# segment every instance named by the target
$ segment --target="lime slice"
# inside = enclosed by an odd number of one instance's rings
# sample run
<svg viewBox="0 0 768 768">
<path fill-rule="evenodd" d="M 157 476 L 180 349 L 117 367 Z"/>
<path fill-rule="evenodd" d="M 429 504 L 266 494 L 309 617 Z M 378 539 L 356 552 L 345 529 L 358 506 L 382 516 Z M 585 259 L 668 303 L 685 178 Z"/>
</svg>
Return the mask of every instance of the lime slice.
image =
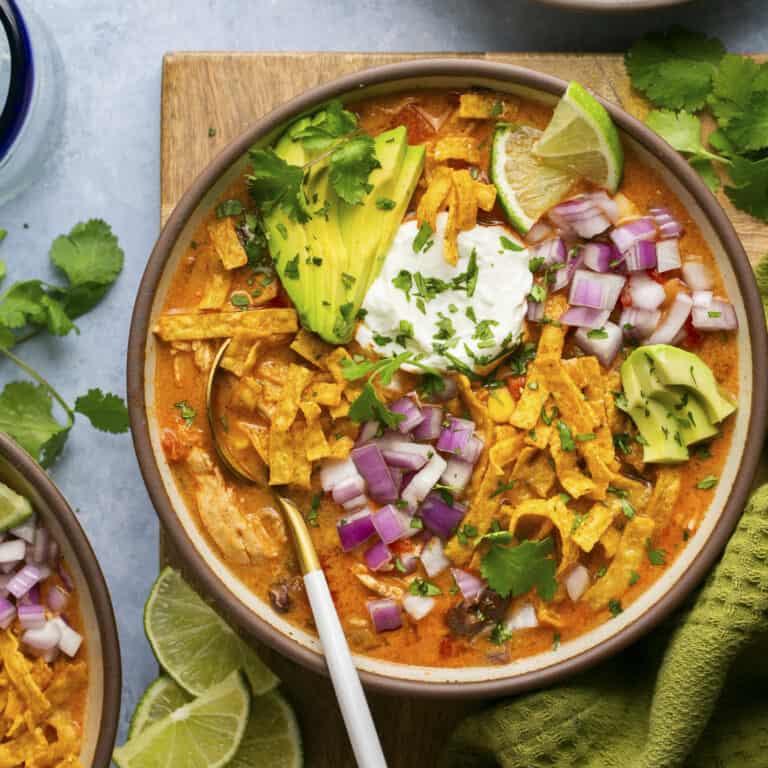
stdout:
<svg viewBox="0 0 768 768">
<path fill-rule="evenodd" d="M 595 98 L 578 83 L 572 81 L 556 108 L 548 126 L 534 148 L 534 154 L 548 165 L 566 171 L 572 175 L 588 179 L 598 186 L 614 193 L 618 189 L 623 171 L 623 151 L 617 130 L 606 110 Z"/>
<path fill-rule="evenodd" d="M 303 764 L 303 755 L 300 731 L 292 708 L 276 690 L 262 696 L 254 697 L 251 708 L 251 714 L 239 749 L 227 768 L 300 768 Z"/>
<path fill-rule="evenodd" d="M 144 620 L 145 631 L 157 659 L 168 675 L 190 694 L 198 696 L 228 676 L 233 670 L 242 669 L 247 677 L 254 695 L 265 693 L 275 686 L 278 680 L 256 655 L 215 612 L 192 589 L 174 569 L 166 568 L 161 573 L 153 587 L 145 607 Z"/>
<path fill-rule="evenodd" d="M 29 500 L 17 493 L 5 484 L 0 482 L 0 531 L 5 531 L 20 525 L 30 518 L 33 514 L 33 509 Z"/>
<path fill-rule="evenodd" d="M 129 740 L 143 731 L 147 726 L 168 715 L 191 701 L 192 697 L 170 678 L 162 675 L 148 687 L 142 696 L 131 718 L 128 735 Z"/>
<path fill-rule="evenodd" d="M 573 184 L 575 177 L 569 172 L 544 164 L 533 153 L 533 147 L 542 135 L 541 131 L 533 128 L 502 124 L 498 126 L 494 134 L 491 152 L 490 170 L 491 178 L 497 189 L 499 201 L 513 226 L 522 234 L 526 234 L 542 214 L 561 201 Z"/>
<path fill-rule="evenodd" d="M 251 698 L 247 686 L 240 672 L 234 672 L 194 701 L 181 707 L 148 727 L 120 747 L 114 750 L 113 759 L 120 768 L 216 768 L 229 764 L 238 749 L 248 721 Z"/>
</svg>

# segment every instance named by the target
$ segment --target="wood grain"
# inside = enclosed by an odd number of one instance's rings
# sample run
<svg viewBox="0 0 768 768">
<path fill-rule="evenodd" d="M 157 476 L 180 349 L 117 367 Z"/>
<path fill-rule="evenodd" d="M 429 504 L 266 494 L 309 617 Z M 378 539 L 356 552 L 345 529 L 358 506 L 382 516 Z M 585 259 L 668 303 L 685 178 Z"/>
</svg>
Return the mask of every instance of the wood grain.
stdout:
<svg viewBox="0 0 768 768">
<path fill-rule="evenodd" d="M 286 100 L 318 84 L 364 68 L 417 58 L 434 57 L 438 54 L 282 53 L 184 53 L 167 53 L 163 66 L 161 144 L 161 224 L 166 220 L 186 188 L 224 146 L 254 121 Z M 408 768 L 433 765 L 446 738 L 460 717 L 485 705 L 477 702 L 431 702 L 371 695 L 371 704 L 391 768 Z M 259 650 L 283 681 L 283 688 L 296 707 L 304 735 L 306 763 L 310 768 L 343 768 L 355 766 L 329 682 L 264 648 Z M 530 67 L 565 79 L 576 79 L 641 118 L 647 106 L 631 89 L 620 55 L 509 54 L 447 54 L 496 61 Z M 735 210 L 721 193 L 720 200 L 731 217 L 753 262 L 768 251 L 768 227 Z M 164 538 L 161 544 L 162 560 L 172 563 L 175 559 Z"/>
</svg>

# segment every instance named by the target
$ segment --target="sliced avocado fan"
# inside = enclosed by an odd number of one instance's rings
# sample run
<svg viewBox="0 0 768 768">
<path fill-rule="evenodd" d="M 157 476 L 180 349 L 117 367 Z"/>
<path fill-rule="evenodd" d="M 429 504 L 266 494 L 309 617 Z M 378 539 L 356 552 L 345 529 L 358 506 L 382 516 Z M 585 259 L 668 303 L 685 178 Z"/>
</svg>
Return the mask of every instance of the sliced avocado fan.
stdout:
<svg viewBox="0 0 768 768">
<path fill-rule="evenodd" d="M 370 172 L 367 183 L 368 192 L 360 204 L 350 204 L 340 197 L 333 188 L 327 151 L 315 149 L 295 137 L 318 116 L 304 118 L 287 130 L 275 145 L 275 155 L 290 165 L 304 168 L 301 192 L 307 221 L 299 221 L 281 206 L 275 206 L 262 214 L 271 256 L 284 288 L 295 305 L 302 325 L 332 344 L 343 344 L 351 340 L 357 316 L 369 287 L 377 276 L 410 200 L 423 168 L 425 149 L 421 146 L 408 146 L 406 127 L 400 126 L 374 137 L 374 147 L 379 166 Z"/>
</svg>

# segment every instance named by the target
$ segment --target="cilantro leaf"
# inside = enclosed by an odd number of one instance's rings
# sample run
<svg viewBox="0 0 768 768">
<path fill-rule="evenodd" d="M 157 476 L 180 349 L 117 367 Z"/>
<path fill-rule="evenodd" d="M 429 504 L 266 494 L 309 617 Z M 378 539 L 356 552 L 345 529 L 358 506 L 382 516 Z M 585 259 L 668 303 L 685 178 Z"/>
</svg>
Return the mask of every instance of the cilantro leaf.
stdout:
<svg viewBox="0 0 768 768">
<path fill-rule="evenodd" d="M 339 197 L 350 204 L 360 204 L 373 187 L 368 182 L 368 177 L 373 170 L 381 166 L 376 156 L 374 140 L 369 135 L 360 135 L 353 138 L 336 148 L 331 155 L 330 164 L 330 182 Z"/>
<path fill-rule="evenodd" d="M 322 150 L 327 148 L 336 140 L 352 132 L 357 126 L 357 118 L 353 113 L 344 109 L 342 104 L 338 99 L 328 103 L 325 108 L 311 117 L 302 119 L 290 129 L 289 134 L 292 139 L 299 141 L 309 150 Z"/>
<path fill-rule="evenodd" d="M 0 261 L 0 281 L 1 283 L 4 279 L 7 273 L 7 267 L 5 261 L 1 260 Z"/>
<path fill-rule="evenodd" d="M 755 274 L 756 280 L 763 304 L 764 311 L 768 321 L 768 256 L 764 256 L 755 268 Z"/>
<path fill-rule="evenodd" d="M 690 158 L 689 163 L 697 172 L 710 190 L 714 193 L 718 191 L 721 185 L 721 180 L 712 162 L 706 159 Z"/>
<path fill-rule="evenodd" d="M 9 382 L 0 394 L 0 430 L 14 439 L 44 467 L 49 467 L 61 451 L 72 425 L 71 421 L 63 425 L 57 421 L 52 412 L 52 399 L 48 388 L 42 384 L 36 385 L 28 381 Z"/>
<path fill-rule="evenodd" d="M 302 186 L 304 171 L 300 166 L 291 165 L 277 155 L 273 150 L 269 149 L 251 149 L 248 154 L 253 171 L 245 177 L 250 194 L 261 210 L 268 212 L 280 207 L 292 220 L 305 224 L 310 218 L 306 200 Z"/>
<path fill-rule="evenodd" d="M 768 158 L 754 161 L 743 158 L 735 157 L 729 170 L 733 186 L 725 186 L 725 192 L 736 207 L 759 219 L 768 222 Z"/>
<path fill-rule="evenodd" d="M 53 241 L 49 253 L 52 263 L 66 275 L 71 286 L 91 285 L 108 286 L 116 280 L 123 268 L 124 254 L 118 243 L 118 239 L 113 235 L 110 225 L 99 219 L 93 219 L 75 225 L 68 235 L 61 235 Z"/>
<path fill-rule="evenodd" d="M 525 541 L 516 546 L 502 546 L 492 537 L 486 536 L 491 542 L 490 549 L 481 561 L 481 573 L 488 583 L 489 587 L 503 597 L 511 595 L 515 597 L 526 593 L 535 587 L 542 600 L 552 600 L 558 585 L 555 578 L 556 562 L 551 555 L 553 551 L 552 539 L 548 537 L 540 541 Z"/>
<path fill-rule="evenodd" d="M 351 405 L 349 412 L 349 418 L 358 423 L 374 420 L 391 429 L 396 428 L 399 422 L 405 418 L 402 414 L 391 412 L 377 396 L 373 386 L 366 382 L 361 393 Z"/>
<path fill-rule="evenodd" d="M 128 411 L 125 403 L 122 398 L 110 393 L 104 394 L 99 388 L 92 388 L 83 396 L 78 397 L 73 410 L 86 416 L 94 427 L 99 430 L 116 434 L 127 432 L 129 427 Z"/>
<path fill-rule="evenodd" d="M 653 110 L 646 116 L 646 124 L 663 138 L 676 150 L 693 156 L 697 158 L 727 162 L 724 158 L 710 152 L 704 146 L 701 139 L 701 122 L 698 117 L 683 110 L 677 113 L 670 110 Z"/>
<path fill-rule="evenodd" d="M 701 108 L 712 88 L 712 80 L 716 67 L 726 52 L 721 41 L 673 26 L 668 32 L 650 34 L 635 43 L 625 57 L 625 63 L 634 87 L 645 94 L 656 106 L 677 109 L 695 110 Z"/>
<path fill-rule="evenodd" d="M 75 328 L 62 303 L 44 290 L 44 285 L 40 279 L 13 283 L 0 299 L 0 326 L 13 330 L 22 328 L 28 324 L 46 328 L 54 335 L 63 336 Z"/>
</svg>

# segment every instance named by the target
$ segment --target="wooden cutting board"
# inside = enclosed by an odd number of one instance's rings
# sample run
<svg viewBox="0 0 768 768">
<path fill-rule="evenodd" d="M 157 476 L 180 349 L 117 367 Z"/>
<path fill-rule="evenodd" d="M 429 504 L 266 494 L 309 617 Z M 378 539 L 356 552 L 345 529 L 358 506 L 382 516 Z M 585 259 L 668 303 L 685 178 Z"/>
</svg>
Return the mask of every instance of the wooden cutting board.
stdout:
<svg viewBox="0 0 768 768">
<path fill-rule="evenodd" d="M 161 223 L 165 222 L 184 191 L 207 164 L 232 139 L 254 121 L 287 100 L 313 86 L 360 69 L 416 58 L 434 57 L 438 54 L 320 53 L 224 53 L 186 52 L 166 54 L 163 65 L 161 136 Z M 478 702 L 441 702 L 370 696 L 371 704 L 390 768 L 432 767 L 448 735 L 462 716 L 487 704 Z M 283 680 L 283 689 L 296 707 L 304 738 L 306 765 L 311 768 L 351 768 L 355 765 L 329 682 L 264 648 L 263 656 Z M 568 80 L 575 79 L 640 118 L 648 107 L 631 90 L 620 55 L 512 54 L 494 53 L 457 55 L 525 66 Z M 721 193 L 720 198 L 737 229 L 753 263 L 768 250 L 768 227 L 735 210 Z M 175 557 L 164 539 L 161 548 L 164 561 L 173 562 Z"/>
</svg>

